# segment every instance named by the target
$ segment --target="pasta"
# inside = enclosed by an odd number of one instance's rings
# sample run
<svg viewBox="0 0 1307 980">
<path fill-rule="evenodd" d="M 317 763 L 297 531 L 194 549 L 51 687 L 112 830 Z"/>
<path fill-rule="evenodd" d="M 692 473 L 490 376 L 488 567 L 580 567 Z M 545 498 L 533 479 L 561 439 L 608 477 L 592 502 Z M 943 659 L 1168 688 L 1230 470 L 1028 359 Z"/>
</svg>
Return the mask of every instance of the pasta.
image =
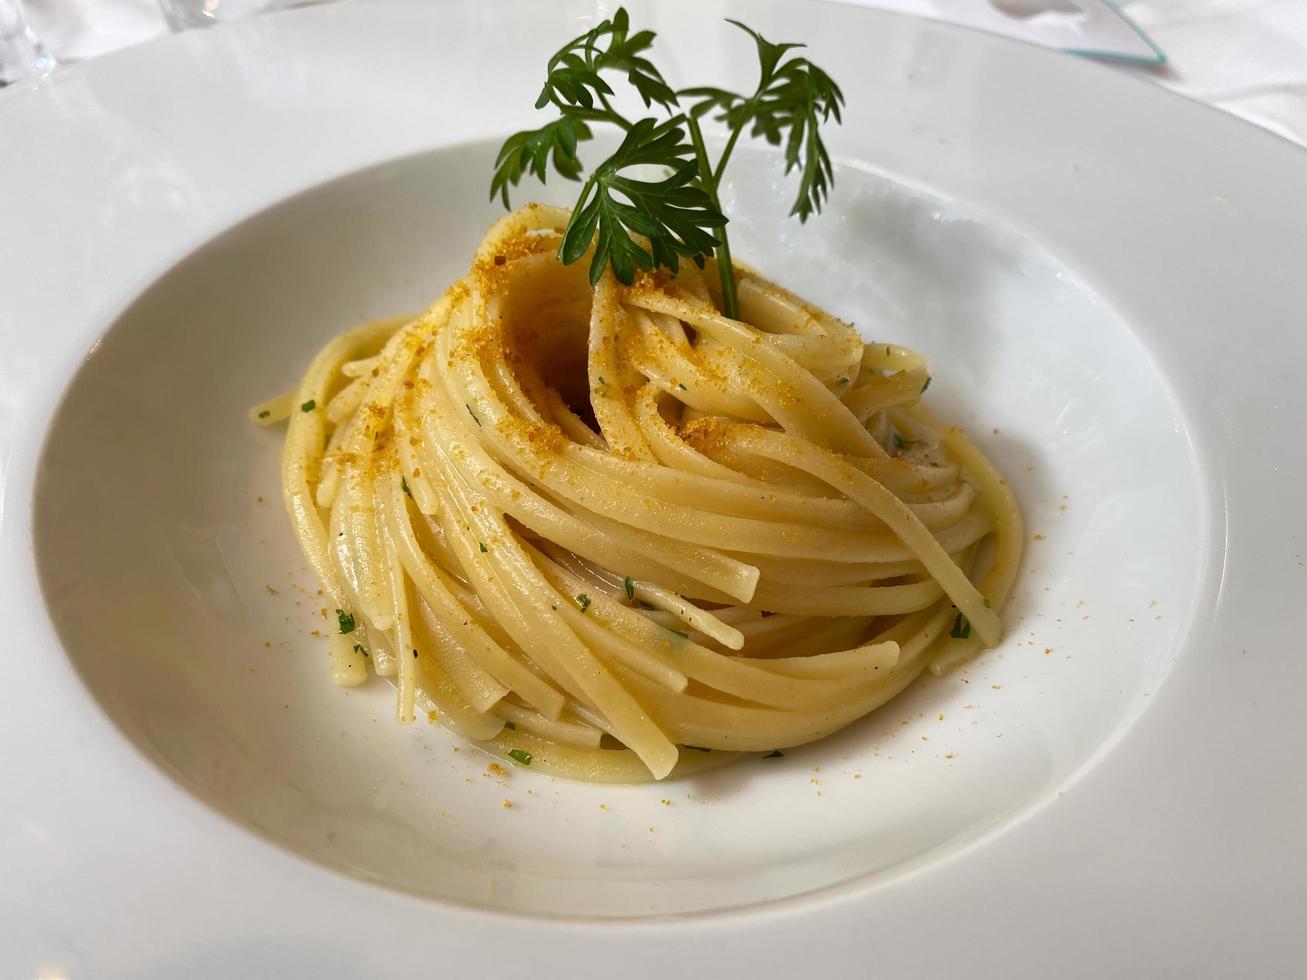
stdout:
<svg viewBox="0 0 1307 980">
<path fill-rule="evenodd" d="M 640 275 L 629 288 L 606 275 L 591 289 L 583 262 L 564 267 L 555 256 L 568 213 L 535 204 L 499 220 L 479 246 L 469 274 L 420 316 L 367 323 L 331 340 L 313 360 L 296 392 L 254 409 L 259 422 L 289 421 L 282 459 L 283 497 L 304 555 L 340 620 L 329 650 L 336 682 L 357 685 L 372 671 L 394 679 L 399 722 L 423 715 L 504 758 L 566 777 L 617 782 L 667 778 L 820 739 L 885 704 L 928 668 L 941 673 L 1001 639 L 1001 611 L 1017 574 L 1022 536 L 1018 509 L 1002 477 L 958 428 L 939 426 L 919 404 L 931 378 L 921 357 L 893 344 L 864 344 L 854 329 L 745 268 L 738 273 L 741 320 L 721 316 L 712 266 Z"/>
</svg>

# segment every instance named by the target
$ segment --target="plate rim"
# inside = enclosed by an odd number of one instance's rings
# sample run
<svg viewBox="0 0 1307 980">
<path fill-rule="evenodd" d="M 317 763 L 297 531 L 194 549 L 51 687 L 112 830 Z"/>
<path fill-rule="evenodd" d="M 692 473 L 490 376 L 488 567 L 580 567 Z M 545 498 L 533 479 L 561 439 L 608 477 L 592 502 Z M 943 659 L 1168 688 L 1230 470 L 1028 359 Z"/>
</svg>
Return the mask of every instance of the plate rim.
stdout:
<svg viewBox="0 0 1307 980">
<path fill-rule="evenodd" d="M 34 461 L 44 440 L 46 424 L 56 408 L 65 385 L 75 372 L 82 358 L 75 344 L 62 359 L 49 356 L 40 368 L 42 383 L 28 391 L 19 405 L 9 404 L 0 409 L 0 449 L 4 450 L 2 457 L 11 465 L 11 471 L 3 486 L 6 491 L 0 503 L 0 542 L 3 546 L 3 564 L 0 568 L 0 584 L 22 584 L 18 577 L 24 570 L 24 556 L 29 573 L 34 567 L 34 558 L 29 547 L 26 556 L 15 551 L 26 541 L 30 546 L 30 513 L 21 498 L 31 496 L 31 475 L 28 464 Z M 684 922 L 677 916 L 648 920 L 579 920 L 572 918 L 561 920 L 537 916 L 520 916 L 516 914 L 472 909 L 450 903 L 438 903 L 442 915 L 460 919 L 486 917 L 493 923 L 500 924 L 507 918 L 517 922 L 524 928 L 544 922 L 557 926 L 562 920 L 583 932 L 593 928 L 611 932 L 615 928 L 640 931 L 661 931 L 673 926 L 682 926 L 694 931 L 705 927 L 699 919 L 710 919 L 722 926 L 734 928 L 746 925 L 755 928 L 766 925 L 765 920 L 793 919 L 797 913 L 829 912 L 838 907 L 846 910 L 849 905 L 866 904 L 875 900 L 876 894 L 884 892 L 879 881 L 869 888 L 865 879 L 818 892 L 748 908 L 692 917 L 695 921 Z M 124 68 L 134 70 L 131 66 L 141 66 L 142 71 L 157 57 L 154 52 L 184 45 L 190 50 L 202 53 L 202 57 L 218 57 L 211 52 L 225 46 L 225 37 L 213 41 L 203 36 L 162 38 L 136 49 L 122 52 L 104 59 L 104 65 L 97 61 L 80 66 L 76 75 L 65 81 L 57 78 L 55 87 L 93 82 L 101 75 Z M 975 45 L 1002 53 L 1019 49 L 1051 66 L 1059 55 L 1005 39 L 984 35 L 983 40 L 976 39 L 977 32 L 882 12 L 871 12 L 861 8 L 841 7 L 853 12 L 851 23 L 862 17 L 885 18 L 885 22 L 910 21 L 916 25 L 909 28 L 898 27 L 893 30 L 908 34 L 944 37 L 952 37 L 964 46 Z M 134 277 L 130 285 L 123 284 L 116 292 L 117 300 L 105 305 L 116 312 L 114 316 L 99 314 L 98 322 L 101 329 L 112 323 L 117 313 L 128 307 L 140 292 L 193 250 L 212 238 L 262 209 L 261 205 L 234 217 L 224 225 L 205 227 L 193 240 L 173 243 L 170 256 L 161 266 Z M 302 10 L 272 15 L 265 19 L 267 24 L 276 24 L 275 31 L 295 33 L 298 23 L 310 24 L 314 20 L 340 16 L 328 8 L 306 8 Z M 1248 127 L 1271 138 L 1273 142 L 1265 145 L 1283 144 L 1301 156 L 1299 163 L 1307 163 L 1307 152 L 1299 150 L 1288 141 L 1277 135 L 1203 107 L 1212 116 L 1213 133 L 1222 125 L 1234 124 Z M 19 93 L 16 99 L 0 99 L 0 121 L 18 112 L 11 107 L 27 102 L 39 102 L 50 99 L 45 88 L 33 93 Z M 996 836 L 1016 837 L 1017 827 L 1035 818 L 1037 812 L 1044 808 L 1044 803 L 1034 803 L 1015 822 L 1007 823 L 993 831 Z M 1147 87 L 1143 82 L 1135 80 L 1141 102 L 1153 101 L 1155 97 L 1168 101 L 1175 98 L 1188 105 L 1199 105 L 1181 95 Z M 92 734 L 103 735 L 108 731 L 111 738 L 118 738 L 134 754 L 138 751 L 105 715 L 102 725 L 95 725 L 83 720 Z M 290 854 L 278 846 L 260 838 L 261 843 L 282 856 L 304 864 L 316 874 L 326 874 L 333 880 L 340 881 L 339 876 L 323 869 L 304 858 Z M 1223 459 L 1218 451 L 1209 458 L 1207 452 L 1198 452 L 1198 464 L 1203 471 L 1221 476 Z M 39 439 L 7 431 L 4 422 L 16 429 L 23 421 L 41 420 Z M 23 347 L 23 337 L 15 324 L 7 326 L 0 324 L 0 336 L 12 346 Z M 957 863 L 966 852 L 978 848 L 982 842 L 990 840 L 992 835 L 985 834 L 961 848 L 947 860 L 951 863 Z M 1010 216 L 985 205 L 982 209 L 1010 223 L 1020 233 L 1027 234 L 1031 231 L 1024 223 L 1012 221 Z M 1212 604 L 1211 618 L 1215 619 L 1222 611 L 1219 599 L 1229 585 L 1223 578 L 1214 583 L 1218 601 Z M 1222 494 L 1216 499 L 1224 505 L 1218 509 L 1227 514 L 1232 506 L 1229 499 L 1222 499 L 1229 486 L 1222 479 L 1215 488 Z M 1295 406 L 1307 406 L 1301 392 L 1286 395 L 1286 413 Z M 921 878 L 917 870 L 906 869 L 901 876 L 895 874 L 886 886 L 897 886 L 905 878 Z M 207 816 L 216 818 L 222 827 L 229 830 L 230 825 L 226 819 L 210 813 L 199 800 L 192 800 Z M 79 326 L 78 337 L 95 335 L 92 322 L 84 320 Z M 1222 534 L 1214 535 L 1212 548 L 1219 546 L 1224 554 L 1227 544 Z M 185 817 L 196 829 L 206 821 L 192 813 Z M 386 7 L 378 5 L 372 10 L 413 8 L 415 4 L 397 4 Z M 577 4 L 561 0 L 555 6 L 575 11 Z M 448 2 L 444 9 L 469 9 L 469 5 Z M 50 630 L 37 630 L 46 633 L 46 643 L 55 642 L 57 652 L 62 655 Z M 15 700 L 12 694 L 0 694 L 0 705 Z M 773 3 L 764 7 L 769 15 L 775 15 L 779 5 Z M 84 117 L 76 124 L 87 125 L 95 122 L 91 117 Z M 1136 717 L 1128 732 L 1134 732 L 1142 719 Z M 1281 948 L 1283 952 L 1293 952 L 1292 940 Z M 153 767 L 142 767 L 151 769 L 165 780 L 172 779 Z M 1091 774 L 1091 767 L 1087 766 L 1077 780 Z M 1109 69 L 1092 66 L 1095 71 L 1108 75 Z M 1053 254 L 1064 257 L 1064 251 L 1049 247 Z M 735 9 L 738 5 L 724 2 L 723 9 Z M 928 863 L 920 872 L 929 873 L 934 864 Z M 282 194 L 264 204 L 273 204 L 284 198 Z M 0 197 L 0 203 L 6 203 L 6 210 L 13 204 Z M 1120 305 L 1113 301 L 1112 306 L 1124 314 Z M 423 898 L 416 901 L 429 904 L 433 899 Z M 1156 705 L 1145 717 L 1158 713 Z M 1195 621 L 1190 626 L 1191 631 L 1196 630 L 1199 624 Z M 237 29 L 253 30 L 245 25 L 236 25 Z M 300 184 L 300 190 L 307 190 L 310 185 Z M 1216 123 L 1215 117 L 1221 117 L 1226 122 Z M 305 880 L 304 887 L 312 887 L 311 881 Z M 1242 447 L 1246 455 L 1252 452 L 1250 448 Z M 0 164 L 0 178 L 6 173 Z M 165 808 L 176 804 L 164 801 Z M 1151 95 L 1144 96 L 1143 90 L 1151 91 Z M 416 900 L 406 896 L 405 901 L 411 902 Z M 1170 686 L 1169 682 L 1163 689 L 1164 694 Z M 189 800 L 189 793 L 180 792 Z M 43 612 L 35 618 L 45 618 Z M 0 272 L 0 283 L 5 280 Z M 939 189 L 927 183 L 934 191 Z M 372 892 L 371 886 L 362 886 Z M 1199 591 L 1207 592 L 1204 585 Z M 0 188 L 5 182 L 0 179 Z M 1307 234 L 1302 239 L 1307 243 Z M 1182 401 L 1182 407 L 1189 407 Z M 837 6 L 832 4 L 827 9 Z"/>
</svg>

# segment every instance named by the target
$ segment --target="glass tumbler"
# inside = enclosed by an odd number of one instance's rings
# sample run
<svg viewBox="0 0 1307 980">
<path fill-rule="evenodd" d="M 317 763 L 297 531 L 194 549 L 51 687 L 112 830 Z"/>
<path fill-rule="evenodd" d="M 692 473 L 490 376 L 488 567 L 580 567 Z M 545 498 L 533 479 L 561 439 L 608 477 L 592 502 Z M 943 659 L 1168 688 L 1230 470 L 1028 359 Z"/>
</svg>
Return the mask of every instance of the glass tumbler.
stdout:
<svg viewBox="0 0 1307 980">
<path fill-rule="evenodd" d="M 331 1 L 329 0 L 159 0 L 160 7 L 166 21 L 174 31 L 208 26 L 265 12 Z"/>
<path fill-rule="evenodd" d="M 0 88 L 19 81 L 43 75 L 54 67 L 55 62 L 28 23 L 21 0 L 0 0 Z"/>
</svg>

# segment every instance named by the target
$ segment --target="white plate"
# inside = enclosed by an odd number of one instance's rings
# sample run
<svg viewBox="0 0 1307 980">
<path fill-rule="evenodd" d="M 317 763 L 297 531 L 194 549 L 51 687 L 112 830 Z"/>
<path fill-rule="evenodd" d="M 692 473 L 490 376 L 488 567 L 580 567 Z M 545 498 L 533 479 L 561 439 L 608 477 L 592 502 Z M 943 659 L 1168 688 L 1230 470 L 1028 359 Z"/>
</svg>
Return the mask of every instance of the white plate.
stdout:
<svg viewBox="0 0 1307 980">
<path fill-rule="evenodd" d="M 1 571 L 12 655 L 0 702 L 0 966 L 7 975 L 179 976 L 395 974 L 424 964 L 497 977 L 545 963 L 581 976 L 876 968 L 878 973 L 1276 973 L 1301 958 L 1307 792 L 1294 767 L 1307 739 L 1297 710 L 1307 681 L 1295 613 L 1307 583 L 1298 424 L 1303 417 L 1307 156 L 1275 138 L 1097 67 L 983 36 L 847 8 L 782 3 L 638 5 L 635 19 L 659 30 L 670 74 L 748 83 L 748 48 L 719 18 L 738 15 L 773 38 L 804 38 L 847 91 L 850 112 L 831 142 L 841 167 L 831 213 L 803 230 L 785 221 L 780 168 L 764 151 L 740 157 L 730 190 L 737 252 L 878 336 L 913 345 L 933 359 L 936 406 L 964 421 L 1012 477 L 1033 535 L 1007 642 L 964 673 L 923 687 L 832 741 L 681 784 L 589 788 L 518 771 L 503 785 L 438 729 L 393 727 L 383 684 L 346 696 L 330 687 L 275 488 L 275 434 L 249 432 L 242 409 L 290 383 L 320 340 L 357 319 L 421 306 L 458 273 L 494 209 L 483 198 L 493 140 L 523 123 L 547 53 L 594 18 L 584 3 L 351 5 L 303 10 L 171 39 L 59 73 L 38 93 L 0 95 L 0 295 Z"/>
</svg>

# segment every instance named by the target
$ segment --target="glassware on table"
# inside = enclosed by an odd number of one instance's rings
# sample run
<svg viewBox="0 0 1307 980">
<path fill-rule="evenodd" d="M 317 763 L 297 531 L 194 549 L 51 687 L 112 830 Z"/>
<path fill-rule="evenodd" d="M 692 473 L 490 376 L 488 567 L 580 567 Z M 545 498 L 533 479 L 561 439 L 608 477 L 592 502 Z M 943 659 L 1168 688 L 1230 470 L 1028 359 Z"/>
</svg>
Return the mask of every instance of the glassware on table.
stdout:
<svg viewBox="0 0 1307 980">
<path fill-rule="evenodd" d="M 13 83 L 45 74 L 54 67 L 55 61 L 30 26 L 22 6 L 22 0 L 0 0 L 0 88 Z"/>
<path fill-rule="evenodd" d="M 327 0 L 159 0 L 160 9 L 171 29 L 175 31 L 198 27 L 204 27 L 249 16 L 254 14 L 331 1 Z"/>
</svg>

